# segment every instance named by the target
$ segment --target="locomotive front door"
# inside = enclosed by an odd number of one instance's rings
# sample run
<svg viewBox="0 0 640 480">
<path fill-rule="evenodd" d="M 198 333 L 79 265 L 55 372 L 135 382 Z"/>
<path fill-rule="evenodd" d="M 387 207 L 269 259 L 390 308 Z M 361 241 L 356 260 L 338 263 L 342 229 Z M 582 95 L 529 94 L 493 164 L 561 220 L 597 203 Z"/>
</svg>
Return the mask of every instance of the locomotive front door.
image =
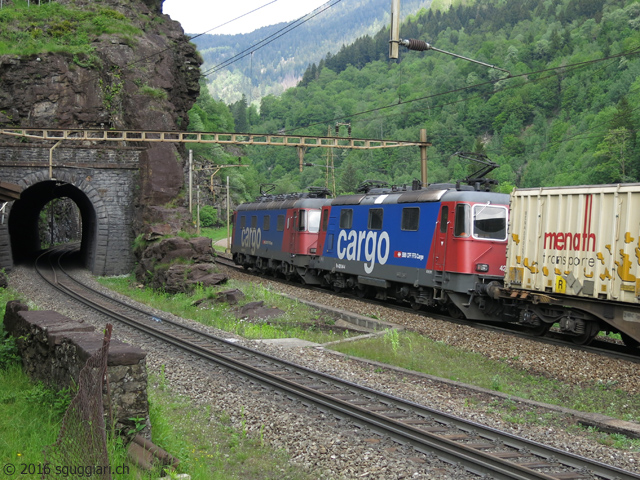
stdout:
<svg viewBox="0 0 640 480">
<path fill-rule="evenodd" d="M 289 212 L 286 224 L 286 229 L 285 233 L 288 238 L 288 252 L 292 253 L 296 251 L 297 228 L 298 216 L 298 210 L 294 210 Z"/>
<path fill-rule="evenodd" d="M 434 250 L 434 270 L 437 272 L 442 272 L 445 270 L 446 262 L 446 256 L 449 225 L 450 223 L 449 206 L 447 205 L 442 205 L 441 208 L 439 221 L 436 227 Z"/>
</svg>

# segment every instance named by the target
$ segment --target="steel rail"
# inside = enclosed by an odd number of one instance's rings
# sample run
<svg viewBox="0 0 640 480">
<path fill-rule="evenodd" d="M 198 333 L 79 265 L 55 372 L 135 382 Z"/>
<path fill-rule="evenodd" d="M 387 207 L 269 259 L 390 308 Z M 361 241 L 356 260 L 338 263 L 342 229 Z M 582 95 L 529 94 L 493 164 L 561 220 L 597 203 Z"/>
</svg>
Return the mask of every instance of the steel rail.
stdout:
<svg viewBox="0 0 640 480">
<path fill-rule="evenodd" d="M 551 331 L 542 336 L 528 333 L 525 328 L 515 324 L 483 322 L 473 320 L 459 319 L 440 313 L 421 309 L 417 310 L 408 306 L 367 298 L 362 298 L 347 292 L 336 292 L 329 289 L 300 283 L 293 280 L 289 281 L 270 275 L 261 274 L 251 270 L 247 270 L 240 266 L 235 264 L 232 259 L 222 256 L 218 256 L 216 262 L 226 267 L 237 271 L 243 274 L 266 278 L 271 281 L 285 283 L 304 289 L 364 302 L 369 304 L 393 309 L 410 314 L 427 316 L 432 318 L 470 327 L 509 335 L 550 345 L 559 346 L 575 350 L 583 351 L 640 364 L 640 348 L 632 348 L 620 343 L 614 343 L 596 339 L 588 345 L 582 345 L 573 343 L 570 336 Z"/>
<path fill-rule="evenodd" d="M 481 475 L 489 475 L 498 479 L 554 479 L 566 477 L 535 471 L 524 464 L 517 464 L 484 452 L 376 413 L 347 401 L 324 394 L 312 388 L 282 378 L 278 375 L 264 371 L 264 366 L 257 367 L 218 353 L 143 324 L 91 301 L 58 281 L 56 285 L 50 281 L 37 269 L 42 278 L 75 299 L 106 315 L 116 318 L 126 324 L 183 350 L 237 372 L 264 385 L 281 390 L 300 399 L 305 400 L 339 415 L 345 415 L 373 429 L 414 447 L 423 452 L 434 452 L 440 458 L 450 463 L 460 463 L 471 472 Z M 271 362 L 285 365 L 288 369 L 302 372 L 333 383 L 338 382 L 346 386 L 349 391 L 358 391 L 362 394 L 376 397 L 401 409 L 410 408 L 413 412 L 425 417 L 432 417 L 442 424 L 455 424 L 459 429 L 476 431 L 483 438 L 502 442 L 508 447 L 527 452 L 544 459 L 577 469 L 587 468 L 601 478 L 610 479 L 640 479 L 636 474 L 531 441 L 472 422 L 466 421 L 441 412 L 327 375 L 283 361 L 248 348 L 233 344 L 170 320 L 160 318 L 160 320 L 204 337 L 222 346 L 244 352 L 250 355 L 266 358 Z M 110 301 L 130 308 L 132 307 L 87 287 L 63 271 L 72 281 Z M 55 268 L 51 265 L 55 282 L 56 278 Z M 150 314 L 134 307 L 146 316 Z"/>
</svg>

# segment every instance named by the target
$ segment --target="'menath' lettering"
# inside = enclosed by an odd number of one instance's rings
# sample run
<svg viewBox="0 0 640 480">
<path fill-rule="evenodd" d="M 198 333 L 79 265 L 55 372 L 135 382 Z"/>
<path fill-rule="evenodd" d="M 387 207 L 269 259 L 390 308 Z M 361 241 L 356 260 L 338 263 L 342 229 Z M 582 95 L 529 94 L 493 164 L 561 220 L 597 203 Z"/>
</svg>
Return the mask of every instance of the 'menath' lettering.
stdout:
<svg viewBox="0 0 640 480">
<path fill-rule="evenodd" d="M 574 233 L 563 233 L 545 233 L 544 238 L 544 248 L 551 248 L 557 250 L 590 251 L 595 251 L 596 237 L 594 233 Z"/>
<path fill-rule="evenodd" d="M 544 233 L 544 243 L 543 248 L 550 248 L 556 250 L 591 251 L 595 251 L 596 245 L 596 236 L 591 230 L 592 195 L 587 195 L 586 198 L 584 224 L 583 233 L 559 232 Z"/>
</svg>

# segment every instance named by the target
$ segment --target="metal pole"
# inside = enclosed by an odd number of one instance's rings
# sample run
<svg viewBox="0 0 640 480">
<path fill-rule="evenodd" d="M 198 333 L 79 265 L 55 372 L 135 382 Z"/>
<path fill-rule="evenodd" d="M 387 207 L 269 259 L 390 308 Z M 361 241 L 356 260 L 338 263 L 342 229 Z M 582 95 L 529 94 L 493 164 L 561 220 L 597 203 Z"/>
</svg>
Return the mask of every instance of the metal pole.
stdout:
<svg viewBox="0 0 640 480">
<path fill-rule="evenodd" d="M 426 144 L 427 140 L 427 136 L 426 129 L 420 129 L 420 141 L 424 144 L 419 147 L 421 156 L 421 176 L 422 186 L 426 188 L 428 186 L 427 179 L 427 148 Z"/>
<path fill-rule="evenodd" d="M 227 190 L 226 194 L 227 200 L 227 239 L 225 252 L 228 253 L 230 252 L 230 242 L 231 244 L 230 237 L 230 195 L 229 180 L 229 176 L 227 176 L 226 182 Z"/>
<path fill-rule="evenodd" d="M 199 236 L 200 232 L 200 187 L 198 184 L 197 189 L 197 232 L 196 232 Z"/>
<path fill-rule="evenodd" d="M 399 55 L 399 47 L 400 9 L 400 0 L 392 0 L 391 5 L 391 23 L 390 30 L 389 53 L 389 59 L 397 59 Z"/>
<path fill-rule="evenodd" d="M 49 174 L 50 180 L 54 180 L 53 175 L 53 151 L 62 141 L 63 140 L 59 140 L 50 150 L 49 167 Z"/>
<path fill-rule="evenodd" d="M 189 150 L 189 212 L 192 213 L 192 199 L 193 191 L 192 193 L 193 177 L 193 161 L 192 150 Z"/>
<path fill-rule="evenodd" d="M 305 148 L 301 146 L 296 146 L 297 152 L 298 152 L 299 162 L 299 171 L 302 172 L 303 170 L 303 164 L 304 158 Z"/>
</svg>

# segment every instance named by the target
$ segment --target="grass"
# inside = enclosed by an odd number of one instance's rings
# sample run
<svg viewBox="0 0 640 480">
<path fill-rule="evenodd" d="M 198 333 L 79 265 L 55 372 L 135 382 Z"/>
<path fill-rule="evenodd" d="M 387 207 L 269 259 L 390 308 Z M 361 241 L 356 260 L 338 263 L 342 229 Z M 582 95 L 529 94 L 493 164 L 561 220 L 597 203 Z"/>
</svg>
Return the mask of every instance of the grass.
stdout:
<svg viewBox="0 0 640 480">
<path fill-rule="evenodd" d="M 67 398 L 64 394 L 58 395 L 44 388 L 42 384 L 32 384 L 27 376 L 22 371 L 21 363 L 15 362 L 0 371 L 0 431 L 4 432 L 0 437 L 0 464 L 12 463 L 18 468 L 19 463 L 39 465 L 43 459 L 42 448 L 46 445 L 54 443 L 57 437 Z"/>
<path fill-rule="evenodd" d="M 474 385 L 506 394 L 586 412 L 595 412 L 629 421 L 640 421 L 640 397 L 618 389 L 611 383 L 596 383 L 588 385 L 571 385 L 516 369 L 503 362 L 489 359 L 477 353 L 465 352 L 443 343 L 434 341 L 413 332 L 400 332 L 388 329 L 384 336 L 334 345 L 330 348 L 351 356 L 365 358 L 436 376 Z M 496 400 L 494 407 L 496 412 L 501 412 L 504 420 L 513 423 L 538 423 L 547 421 L 536 412 L 526 412 L 516 409 L 505 400 Z M 603 442 L 640 450 L 640 440 L 631 440 L 621 436 L 603 435 Z"/>
<path fill-rule="evenodd" d="M 115 34 L 131 44 L 136 36 L 141 35 L 142 31 L 132 25 L 130 20 L 115 10 L 96 4 L 85 5 L 81 10 L 54 2 L 48 2 L 38 5 L 32 1 L 29 8 L 26 1 L 16 0 L 10 5 L 5 5 L 0 11 L 0 55 L 19 55 L 23 56 L 47 53 L 67 53 L 73 55 L 78 64 L 88 61 L 92 65 L 82 65 L 100 67 L 96 64 L 97 58 L 93 57 L 94 48 L 91 44 L 92 40 L 104 34 Z"/>
<path fill-rule="evenodd" d="M 284 297 L 279 293 L 265 288 L 258 283 L 245 283 L 231 280 L 222 287 L 197 288 L 193 294 L 166 294 L 150 288 L 140 287 L 133 277 L 127 276 L 98 278 L 99 282 L 105 286 L 144 304 L 214 327 L 251 339 L 298 338 L 319 343 L 324 343 L 337 340 L 349 335 L 338 329 L 332 331 L 331 324 L 335 320 L 323 317 L 321 324 L 328 325 L 322 329 L 316 325 L 320 315 L 317 311 L 302 303 Z M 228 304 L 215 304 L 204 309 L 193 305 L 195 301 L 205 298 L 213 298 L 216 292 L 235 288 L 241 290 L 246 296 L 241 304 L 263 300 L 266 307 L 277 307 L 285 312 L 284 316 L 267 321 L 250 321 L 236 318 Z"/>
<path fill-rule="evenodd" d="M 238 426 L 233 426 L 230 417 L 223 412 L 213 412 L 210 406 L 194 405 L 189 399 L 177 395 L 168 390 L 161 371 L 159 375 L 151 376 L 149 386 L 150 402 L 152 406 L 151 417 L 153 428 L 153 441 L 180 459 L 179 471 L 189 473 L 194 480 L 252 479 L 256 480 L 279 479 L 290 479 L 311 480 L 312 476 L 300 469 L 289 464 L 289 459 L 283 451 L 275 450 L 265 445 L 264 428 L 254 434 L 248 431 L 243 418 Z"/>
<path fill-rule="evenodd" d="M 301 469 L 290 465 L 285 453 L 266 446 L 262 430 L 254 435 L 241 426 L 234 426 L 225 412 L 213 412 L 210 407 L 194 405 L 187 398 L 176 395 L 167 386 L 164 376 L 161 371 L 158 375 L 150 375 L 148 390 L 154 442 L 181 460 L 178 472 L 189 473 L 193 480 L 251 479 L 260 480 L 278 479 L 289 480 L 309 480 L 313 478 Z M 43 464 L 43 449 L 56 441 L 64 412 L 71 398 L 69 391 L 54 392 L 40 383 L 33 383 L 24 372 L 12 348 L 12 339 L 4 340 L 3 325 L 0 321 L 0 409 L 0 465 L 12 464 L 16 469 L 15 478 L 28 479 L 39 479 Z M 123 478 L 154 480 L 161 476 L 159 469 L 149 472 L 140 470 L 128 460 L 125 446 L 120 438 L 110 438 L 108 442 L 109 464 L 112 468 L 125 465 L 129 470 L 129 475 L 112 474 L 114 479 Z M 0 316 L 4 317 L 6 302 L 20 296 L 8 289 L 0 289 Z"/>
<path fill-rule="evenodd" d="M 190 400 L 172 393 L 163 382 L 157 380 L 159 376 L 151 376 L 149 385 L 150 415 L 153 427 L 153 441 L 180 460 L 178 472 L 189 473 L 193 480 L 252 479 L 308 479 L 312 478 L 300 468 L 289 465 L 289 460 L 285 453 L 265 446 L 262 432 L 252 436 L 245 428 L 233 426 L 228 416 L 221 412 L 213 413 L 209 407 L 193 405 Z M 56 393 L 46 388 L 40 383 L 32 383 L 22 369 L 20 363 L 16 362 L 0 370 L 0 429 L 3 433 L 0 437 L 0 463 L 4 466 L 12 464 L 20 478 L 31 479 L 40 478 L 43 467 L 43 449 L 56 441 L 64 412 L 70 400 L 69 394 L 65 391 Z M 151 472 L 142 471 L 129 461 L 121 438 L 110 438 L 108 442 L 109 464 L 112 468 L 123 466 L 129 469 L 129 475 L 114 474 L 113 478 L 157 479 L 161 473 L 159 468 Z M 63 467 L 51 464 L 52 468 Z"/>
</svg>

